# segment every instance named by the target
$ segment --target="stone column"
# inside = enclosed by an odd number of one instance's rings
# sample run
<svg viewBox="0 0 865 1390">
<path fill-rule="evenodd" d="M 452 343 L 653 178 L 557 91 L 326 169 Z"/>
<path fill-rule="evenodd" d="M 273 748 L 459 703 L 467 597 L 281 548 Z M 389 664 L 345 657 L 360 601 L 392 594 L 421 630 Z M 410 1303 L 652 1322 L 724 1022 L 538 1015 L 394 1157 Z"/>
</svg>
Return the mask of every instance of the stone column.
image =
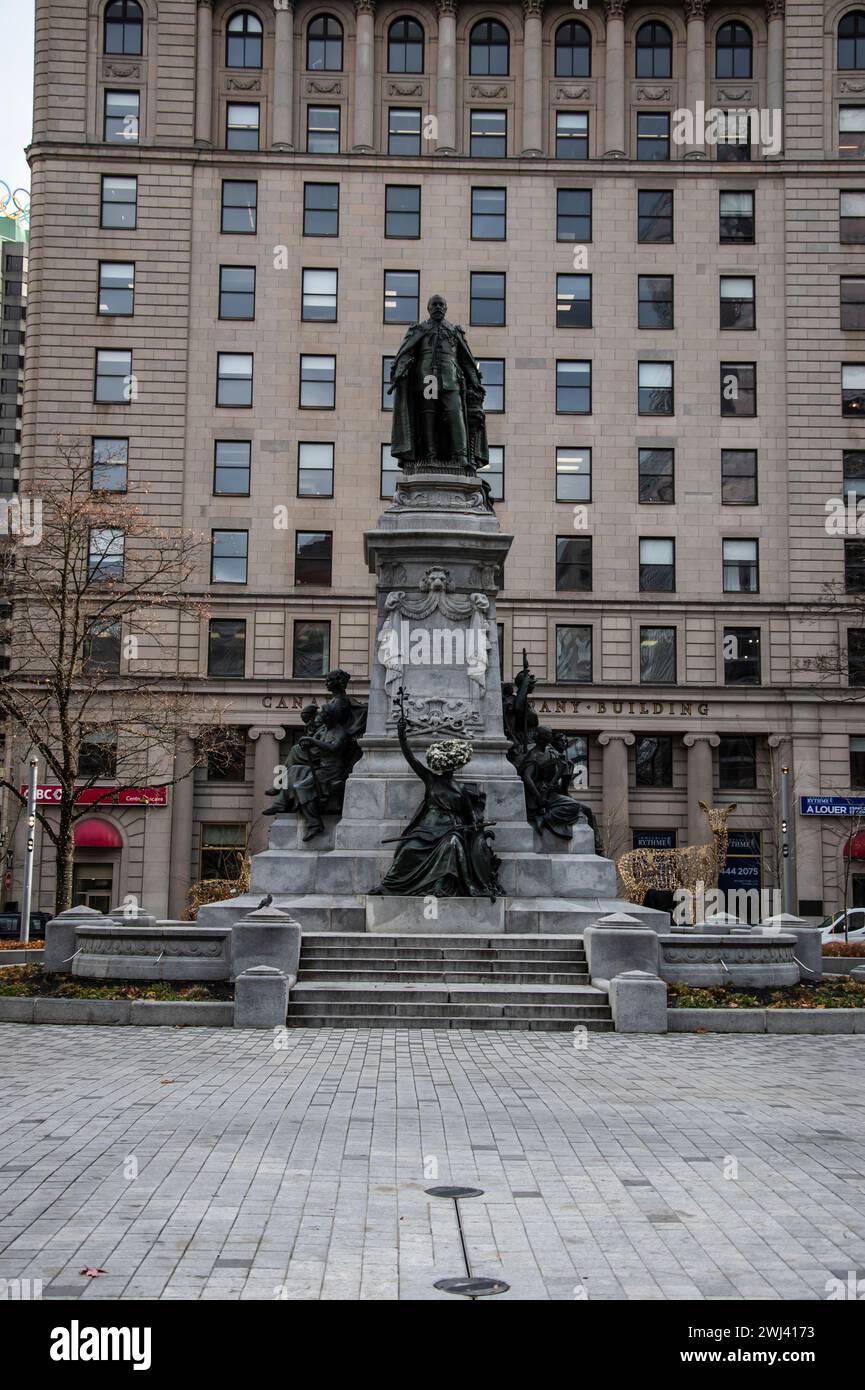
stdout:
<svg viewBox="0 0 865 1390">
<path fill-rule="evenodd" d="M 767 50 L 767 105 L 770 111 L 777 111 L 781 113 L 779 118 L 782 134 L 781 149 L 783 149 L 784 73 L 784 26 L 785 0 L 766 0 L 766 11 L 768 27 Z"/>
<path fill-rule="evenodd" d="M 171 790 L 171 840 L 169 868 L 168 918 L 174 920 L 179 919 L 187 904 L 187 894 L 192 880 L 191 867 L 194 790 L 194 742 L 189 734 L 179 734 L 176 740 L 174 770 L 174 775 L 183 779 L 174 783 Z"/>
<path fill-rule="evenodd" d="M 694 116 L 694 140 L 688 144 L 687 157 L 697 158 L 706 156 L 702 115 L 705 111 L 706 86 L 705 81 L 706 58 L 705 45 L 705 11 L 707 0 L 684 0 L 687 24 L 686 99 L 687 108 Z"/>
<path fill-rule="evenodd" d="M 820 758 L 820 734 L 813 728 L 817 720 L 806 706 L 803 715 L 796 714 L 791 735 L 770 735 L 768 741 L 773 759 L 773 770 L 779 794 L 772 799 L 778 803 L 772 809 L 773 816 L 780 824 L 780 766 L 785 764 L 790 768 L 793 809 L 792 827 L 795 857 L 797 899 L 824 900 L 827 891 L 824 881 L 823 828 L 825 822 L 818 816 L 802 816 L 799 810 L 800 796 L 821 795 Z M 804 721 L 812 725 L 811 731 L 798 726 Z M 799 911 L 798 902 L 788 910 L 794 913 Z M 832 854 L 827 856 L 827 865 L 832 865 Z M 837 836 L 837 826 L 832 825 Z"/>
<path fill-rule="evenodd" d="M 543 135 L 542 128 L 543 112 L 542 89 L 542 20 L 544 0 L 523 0 L 524 20 L 523 55 L 523 144 L 522 155 L 539 157 L 543 155 Z"/>
<path fill-rule="evenodd" d="M 438 124 L 436 154 L 456 154 L 456 0 L 437 0 L 438 24 L 436 106 L 434 111 Z"/>
<path fill-rule="evenodd" d="M 213 52 L 213 0 L 197 0 L 197 31 L 195 97 L 195 143 L 209 145 L 213 143 L 212 124 Z"/>
<path fill-rule="evenodd" d="M 268 804 L 266 791 L 273 787 L 275 770 L 279 764 L 279 741 L 285 737 L 286 730 L 281 726 L 251 727 L 247 736 L 254 742 L 254 801 L 249 839 L 249 854 L 256 854 L 267 848 L 270 821 L 262 815 Z"/>
<path fill-rule="evenodd" d="M 635 735 L 629 732 L 607 731 L 599 734 L 598 740 L 603 749 L 603 766 L 602 779 L 604 843 L 607 855 L 614 860 L 632 848 L 631 841 L 629 810 L 628 760 L 627 749 L 635 743 Z"/>
<path fill-rule="evenodd" d="M 293 151 L 293 75 L 294 53 L 294 0 L 282 0 L 282 4 L 275 12 L 274 78 L 272 131 L 274 148 Z"/>
<path fill-rule="evenodd" d="M 700 799 L 711 807 L 713 799 L 712 749 L 719 746 L 720 740 L 718 735 L 711 733 L 687 733 L 683 739 L 687 752 L 687 804 L 688 808 L 687 843 L 693 845 L 708 843 L 711 835 L 705 815 L 699 806 Z"/>
<path fill-rule="evenodd" d="M 625 86 L 624 14 L 626 0 L 604 0 L 604 9 L 606 21 L 605 116 L 605 157 L 624 157 L 625 147 L 625 115 L 626 111 Z"/>
<path fill-rule="evenodd" d="M 354 91 L 354 137 L 353 152 L 374 152 L 373 137 L 374 93 L 374 44 L 375 5 L 374 0 L 355 0 L 356 20 L 355 72 Z"/>
</svg>

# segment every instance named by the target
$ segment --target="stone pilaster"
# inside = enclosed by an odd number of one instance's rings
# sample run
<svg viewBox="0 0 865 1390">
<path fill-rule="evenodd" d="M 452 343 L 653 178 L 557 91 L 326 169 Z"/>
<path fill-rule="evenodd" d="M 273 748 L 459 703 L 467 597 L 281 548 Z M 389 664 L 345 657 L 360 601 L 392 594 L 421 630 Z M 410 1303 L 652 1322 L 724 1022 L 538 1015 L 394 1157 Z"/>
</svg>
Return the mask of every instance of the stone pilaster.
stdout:
<svg viewBox="0 0 865 1390">
<path fill-rule="evenodd" d="M 719 735 L 712 733 L 687 733 L 682 740 L 687 750 L 687 802 L 688 810 L 687 843 L 691 845 L 707 843 L 710 837 L 708 823 L 704 813 L 699 806 L 700 799 L 710 806 L 713 802 L 712 750 L 720 745 Z"/>
<path fill-rule="evenodd" d="M 279 765 L 279 743 L 287 734 L 282 726 L 256 726 L 249 729 L 248 736 L 254 744 L 253 809 L 248 848 L 250 854 L 256 854 L 267 848 L 270 825 L 262 814 L 267 805 L 266 792 L 273 787 L 276 769 Z"/>
<path fill-rule="evenodd" d="M 187 905 L 187 894 L 192 878 L 191 866 L 194 792 L 194 761 L 195 755 L 193 738 L 187 734 L 180 734 L 176 740 L 174 776 L 181 779 L 175 782 L 171 790 L 171 847 L 169 863 L 169 880 L 168 913 L 169 919 L 179 919 Z"/>
<path fill-rule="evenodd" d="M 374 153 L 373 134 L 374 96 L 375 10 L 374 0 L 355 0 L 356 20 L 355 74 L 354 89 L 354 135 L 353 152 L 364 153 Z"/>
<path fill-rule="evenodd" d="M 195 140 L 197 144 L 213 144 L 212 121 L 213 57 L 213 0 L 198 0 L 197 11 L 195 98 Z"/>
<path fill-rule="evenodd" d="M 625 157 L 625 65 L 624 16 L 626 0 L 604 0 L 604 10 L 606 21 L 605 121 L 605 157 Z"/>
<path fill-rule="evenodd" d="M 295 148 L 293 141 L 293 74 L 294 52 L 294 0 L 285 0 L 275 12 L 274 80 L 273 91 L 272 134 L 273 148 L 291 151 Z"/>
<path fill-rule="evenodd" d="M 706 158 L 706 153 L 703 139 L 704 129 L 703 121 L 697 119 L 698 111 L 705 111 L 706 81 L 706 60 L 705 15 L 707 0 L 685 0 L 685 8 L 687 29 L 686 92 L 686 106 L 694 117 L 694 140 L 688 147 L 685 157 Z"/>
<path fill-rule="evenodd" d="M 766 0 L 766 11 L 768 32 L 767 41 L 767 106 L 770 110 L 780 112 L 781 129 L 783 133 L 784 91 L 784 28 L 785 0 Z"/>
<path fill-rule="evenodd" d="M 632 847 L 631 839 L 629 805 L 628 748 L 635 744 L 634 733 L 614 730 L 600 733 L 597 739 L 603 750 L 602 790 L 603 802 L 603 830 L 606 854 L 615 861 Z"/>
<path fill-rule="evenodd" d="M 456 154 L 456 0 L 437 0 L 438 26 L 436 107 L 435 112 L 438 124 L 438 132 L 436 154 Z"/>
<path fill-rule="evenodd" d="M 542 21 L 544 0 L 524 0 L 523 79 L 523 155 L 537 157 L 543 154 L 543 137 L 542 128 L 543 112 L 542 89 Z"/>
</svg>

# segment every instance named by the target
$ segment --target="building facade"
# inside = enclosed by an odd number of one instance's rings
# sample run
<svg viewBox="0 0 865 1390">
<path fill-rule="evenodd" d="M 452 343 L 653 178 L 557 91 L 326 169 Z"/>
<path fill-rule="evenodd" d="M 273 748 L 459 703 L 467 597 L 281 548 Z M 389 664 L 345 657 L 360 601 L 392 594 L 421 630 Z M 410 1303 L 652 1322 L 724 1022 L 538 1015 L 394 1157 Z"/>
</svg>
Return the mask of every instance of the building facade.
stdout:
<svg viewBox="0 0 865 1390">
<path fill-rule="evenodd" d="M 793 773 L 799 910 L 817 915 L 842 901 L 848 816 L 800 814 L 798 797 L 865 795 L 865 725 L 855 686 L 864 682 L 865 540 L 857 538 L 856 508 L 865 480 L 865 9 L 826 0 L 754 3 L 483 3 L 479 0 L 233 3 L 223 0 L 38 0 L 23 487 L 33 490 L 58 432 L 123 455 L 108 487 L 141 486 L 159 523 L 211 532 L 211 559 L 197 579 L 212 616 L 181 625 L 176 668 L 202 698 L 217 693 L 246 742 L 231 777 L 197 774 L 169 791 L 166 806 L 101 809 L 81 841 L 77 898 L 101 906 L 131 893 L 153 910 L 179 913 L 190 879 L 221 875 L 237 847 L 266 843 L 262 793 L 329 665 L 347 668 L 362 699 L 375 653 L 373 587 L 361 545 L 394 488 L 386 373 L 405 330 L 437 290 L 465 329 L 486 381 L 491 483 L 503 529 L 515 536 L 497 600 L 503 679 L 529 660 L 540 718 L 574 737 L 582 797 L 602 819 L 610 850 L 707 840 L 700 801 L 735 803 L 727 884 L 771 887 L 778 882 L 779 769 Z M 827 529 L 827 503 L 851 495 L 843 528 Z M 854 849 L 852 900 L 865 903 L 865 869 Z M 49 856 L 39 867 L 40 905 L 51 901 Z"/>
</svg>

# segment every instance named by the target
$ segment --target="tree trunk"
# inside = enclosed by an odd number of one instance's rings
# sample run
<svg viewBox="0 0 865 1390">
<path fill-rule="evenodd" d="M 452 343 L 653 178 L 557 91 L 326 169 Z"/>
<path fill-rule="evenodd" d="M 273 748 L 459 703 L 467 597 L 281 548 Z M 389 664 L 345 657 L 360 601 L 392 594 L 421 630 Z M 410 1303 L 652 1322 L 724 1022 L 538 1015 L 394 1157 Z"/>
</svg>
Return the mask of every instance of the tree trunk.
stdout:
<svg viewBox="0 0 865 1390">
<path fill-rule="evenodd" d="M 74 833 L 72 805 L 64 797 L 60 806 L 60 812 L 55 851 L 56 877 L 55 902 L 55 916 L 72 906 L 73 889 Z"/>
</svg>

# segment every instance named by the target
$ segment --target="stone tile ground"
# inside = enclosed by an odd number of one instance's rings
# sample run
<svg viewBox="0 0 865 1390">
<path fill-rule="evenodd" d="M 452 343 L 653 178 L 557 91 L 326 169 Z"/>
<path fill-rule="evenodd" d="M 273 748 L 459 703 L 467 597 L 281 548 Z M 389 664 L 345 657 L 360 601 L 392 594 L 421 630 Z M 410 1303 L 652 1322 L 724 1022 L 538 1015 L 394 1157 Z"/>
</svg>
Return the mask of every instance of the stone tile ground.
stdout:
<svg viewBox="0 0 865 1390">
<path fill-rule="evenodd" d="M 464 1272 L 452 1204 L 424 1195 L 435 1181 L 478 1185 L 485 1195 L 461 1205 L 474 1272 L 506 1279 L 514 1297 L 534 1299 L 826 1298 L 826 1280 L 865 1269 L 865 1126 L 861 1101 L 865 1037 L 589 1036 L 587 1050 L 575 1049 L 571 1035 L 483 1031 L 294 1030 L 277 1050 L 270 1035 L 221 1029 L 127 1029 L 1 1025 L 0 1030 L 0 1277 L 42 1279 L 44 1296 L 62 1298 L 447 1299 L 432 1283 Z M 79 1275 L 84 1265 L 107 1271 L 95 1280 Z"/>
</svg>

